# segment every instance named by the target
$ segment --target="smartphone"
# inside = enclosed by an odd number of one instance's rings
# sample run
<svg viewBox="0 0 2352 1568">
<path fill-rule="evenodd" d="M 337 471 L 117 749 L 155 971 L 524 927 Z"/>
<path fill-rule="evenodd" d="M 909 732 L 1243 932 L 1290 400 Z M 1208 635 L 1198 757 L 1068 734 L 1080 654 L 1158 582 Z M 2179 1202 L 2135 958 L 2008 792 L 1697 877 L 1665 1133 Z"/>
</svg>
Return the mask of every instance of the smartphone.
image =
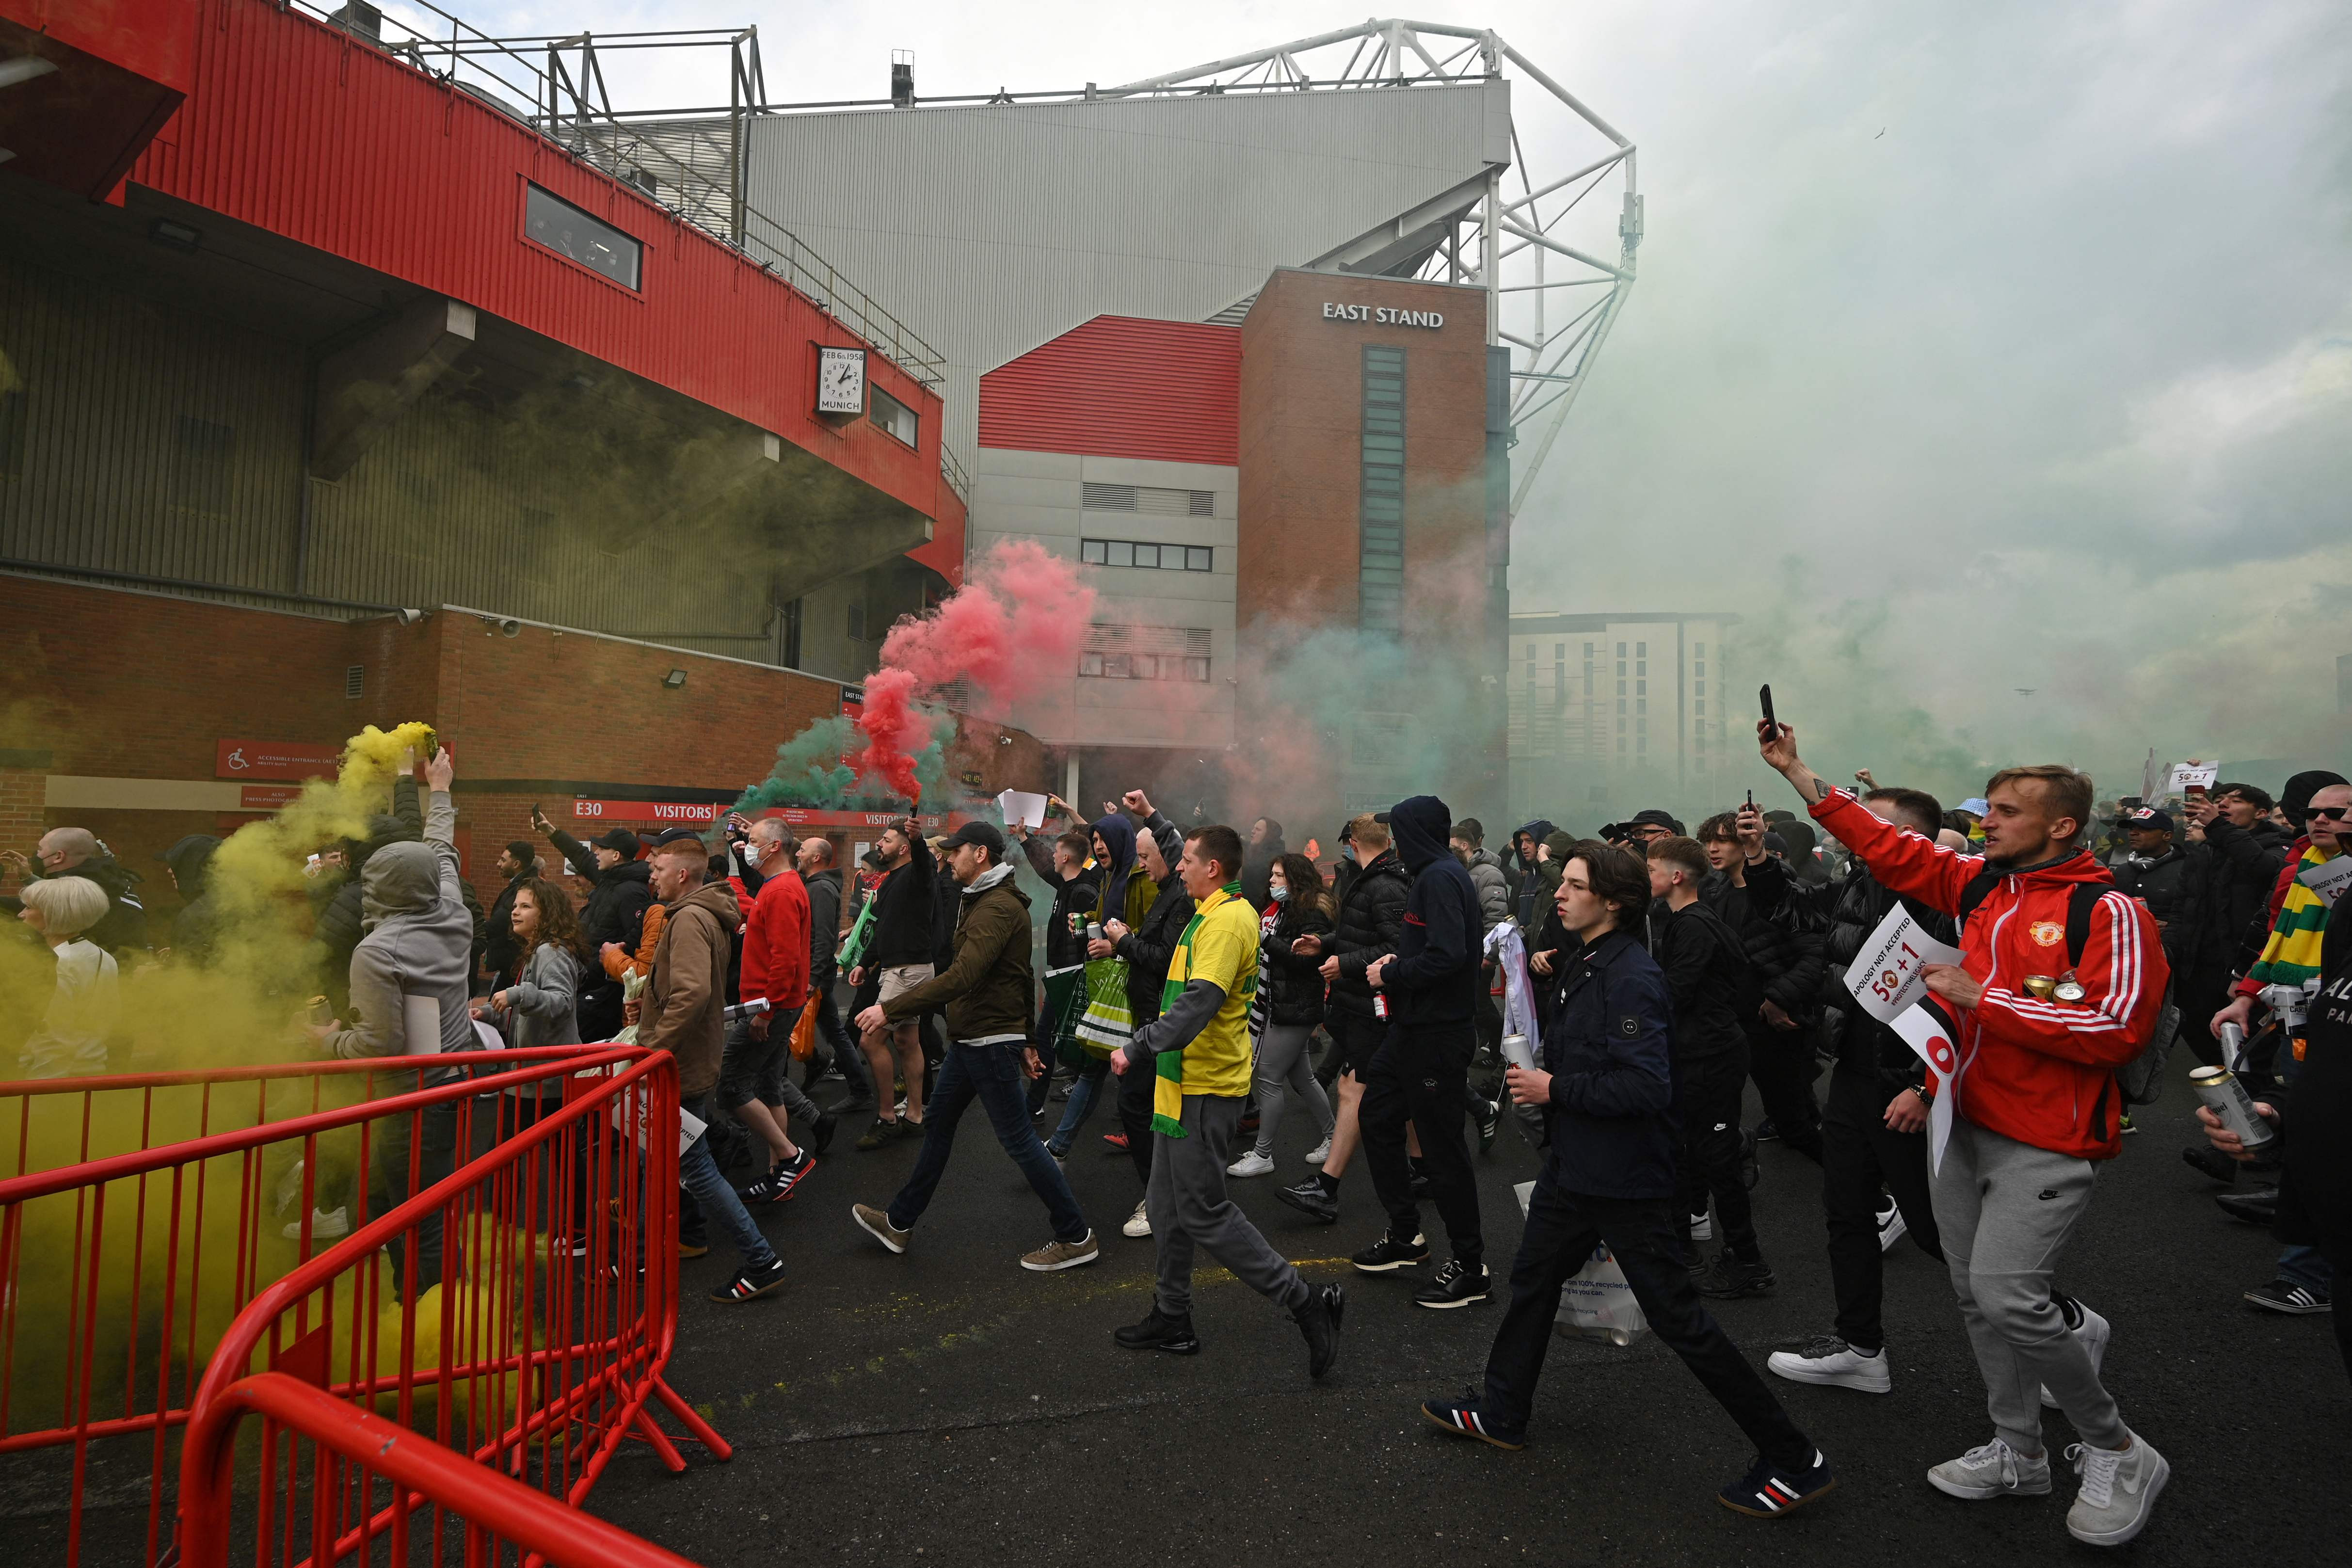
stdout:
<svg viewBox="0 0 2352 1568">
<path fill-rule="evenodd" d="M 424 742 L 421 753 L 425 760 L 430 760 L 436 756 L 440 748 L 436 731 L 429 727 L 425 731 L 423 738 Z"/>
<path fill-rule="evenodd" d="M 1768 683 L 1759 688 L 1759 701 L 1762 718 L 1769 728 L 1767 733 L 1777 740 L 1779 729 L 1774 711 L 1770 688 Z"/>
<path fill-rule="evenodd" d="M 1752 812 L 1755 808 L 1755 805 L 1752 789 L 1746 791 L 1746 808 Z"/>
<path fill-rule="evenodd" d="M 2188 802 L 2201 802 L 2207 798 L 2208 786 L 2200 784 L 2193 784 L 2184 786 L 2184 797 Z"/>
</svg>

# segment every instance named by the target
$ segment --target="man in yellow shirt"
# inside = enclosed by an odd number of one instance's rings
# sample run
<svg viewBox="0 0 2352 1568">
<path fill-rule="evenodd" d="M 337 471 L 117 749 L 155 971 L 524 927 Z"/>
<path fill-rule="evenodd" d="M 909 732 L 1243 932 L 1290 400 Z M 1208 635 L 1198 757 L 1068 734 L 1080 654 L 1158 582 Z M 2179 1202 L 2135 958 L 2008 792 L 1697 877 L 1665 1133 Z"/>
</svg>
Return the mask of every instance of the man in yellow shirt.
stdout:
<svg viewBox="0 0 2352 1568">
<path fill-rule="evenodd" d="M 1238 893 L 1243 845 L 1233 828 L 1214 825 L 1190 832 L 1176 870 L 1197 905 L 1171 959 L 1160 1015 L 1111 1057 L 1113 1071 L 1156 1073 L 1152 1165 L 1145 1202 L 1157 1247 L 1157 1289 L 1153 1306 L 1142 1322 L 1115 1331 L 1120 1345 L 1192 1355 L 1201 1348 L 1190 1321 L 1191 1282 L 1196 1245 L 1248 1285 L 1288 1310 L 1309 1346 L 1309 1375 L 1319 1379 L 1334 1363 L 1344 1297 L 1339 1286 L 1312 1289 L 1225 1194 L 1225 1175 L 1253 1071 L 1247 1016 L 1257 977 L 1258 917 Z"/>
</svg>

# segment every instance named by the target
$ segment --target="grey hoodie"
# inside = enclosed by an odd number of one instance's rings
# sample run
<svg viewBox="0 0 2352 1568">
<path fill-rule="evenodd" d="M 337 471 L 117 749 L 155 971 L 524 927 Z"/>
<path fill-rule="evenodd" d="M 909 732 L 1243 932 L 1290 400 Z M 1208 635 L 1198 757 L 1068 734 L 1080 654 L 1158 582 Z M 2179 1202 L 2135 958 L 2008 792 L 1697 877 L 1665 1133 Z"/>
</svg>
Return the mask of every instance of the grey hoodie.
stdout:
<svg viewBox="0 0 2352 1568">
<path fill-rule="evenodd" d="M 473 919 L 463 901 L 454 834 L 456 812 L 447 794 L 436 791 L 428 801 L 424 842 L 386 843 L 369 857 L 362 874 L 364 933 L 352 953 L 350 967 L 351 1025 L 325 1040 L 331 1053 L 347 1058 L 439 1053 L 470 1049 L 478 1044 L 469 1010 Z"/>
</svg>

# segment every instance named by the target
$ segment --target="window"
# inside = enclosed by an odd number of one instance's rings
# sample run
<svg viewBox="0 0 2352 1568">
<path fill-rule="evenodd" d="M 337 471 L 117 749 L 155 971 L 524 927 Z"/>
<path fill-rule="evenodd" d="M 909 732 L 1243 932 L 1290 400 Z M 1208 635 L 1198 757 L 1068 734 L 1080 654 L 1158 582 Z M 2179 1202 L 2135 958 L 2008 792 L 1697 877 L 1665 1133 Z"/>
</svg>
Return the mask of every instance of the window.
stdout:
<svg viewBox="0 0 2352 1568">
<path fill-rule="evenodd" d="M 1627 683 L 1624 679 L 1621 679 L 1616 681 L 1616 693 L 1622 698 L 1627 692 Z"/>
<path fill-rule="evenodd" d="M 1646 714 L 1646 698 L 1635 698 L 1635 713 L 1640 714 Z"/>
<path fill-rule="evenodd" d="M 1589 641 L 1583 644 L 1583 657 L 1588 660 L 1592 659 L 1595 656 L 1596 644 Z"/>
<path fill-rule="evenodd" d="M 1213 547 L 1193 546 L 1094 539 L 1080 540 L 1080 560 L 1086 563 L 1165 570 L 1207 572 L 1213 571 Z"/>
<path fill-rule="evenodd" d="M 1098 625 L 1088 626 L 1077 672 L 1083 677 L 1154 680 L 1185 680 L 1205 684 L 1212 677 L 1210 649 L 1212 635 L 1208 629 L 1124 625 Z"/>
<path fill-rule="evenodd" d="M 1537 645 L 1532 642 L 1527 645 L 1525 657 L 1529 660 L 1534 660 L 1537 656 Z"/>
<path fill-rule="evenodd" d="M 1694 644 L 1694 657 L 1698 659 L 1704 659 L 1706 656 L 1706 646 L 1703 643 Z"/>
<path fill-rule="evenodd" d="M 1696 714 L 1703 716 L 1706 711 L 1706 704 L 1704 700 L 1695 700 L 1694 710 Z"/>
<path fill-rule="evenodd" d="M 845 608 L 845 635 L 850 640 L 862 641 L 866 637 L 866 605 L 862 598 L 850 600 Z"/>
<path fill-rule="evenodd" d="M 173 500 L 183 508 L 209 515 L 226 516 L 230 502 L 234 432 L 231 427 L 183 415 L 177 421 L 177 442 L 173 472 Z"/>
<path fill-rule="evenodd" d="M 1622 641 L 1616 644 L 1615 657 L 1622 660 L 1627 656 L 1627 645 Z"/>
<path fill-rule="evenodd" d="M 1704 678 L 1706 671 L 1706 666 L 1703 659 L 1698 659 L 1694 666 L 1694 678 Z"/>
<path fill-rule="evenodd" d="M 1635 655 L 1636 658 L 1646 658 L 1646 642 L 1636 643 Z"/>
<path fill-rule="evenodd" d="M 878 387 L 868 386 L 868 418 L 887 434 L 911 448 L 919 446 L 919 418 L 914 411 Z"/>
<path fill-rule="evenodd" d="M 1621 647 L 1621 656 L 1616 662 L 1616 676 L 1622 679 L 1627 674 L 1627 664 L 1622 656 L 1622 645 Z"/>
<path fill-rule="evenodd" d="M 1638 676 L 1644 676 L 1646 672 L 1646 661 L 1636 659 L 1634 673 Z"/>
<path fill-rule="evenodd" d="M 531 240 L 587 268 L 634 291 L 641 291 L 642 244 L 628 235 L 531 184 L 526 184 L 526 233 Z"/>
<path fill-rule="evenodd" d="M 1706 684 L 1704 680 L 1698 680 L 1694 682 L 1694 697 L 1703 697 L 1706 690 Z"/>
<path fill-rule="evenodd" d="M 1367 629 L 1391 632 L 1401 630 L 1404 557 L 1402 502 L 1405 422 L 1404 350 L 1367 344 L 1361 352 L 1360 537 L 1360 625 Z"/>
<path fill-rule="evenodd" d="M 1627 700 L 1621 696 L 1616 700 L 1616 710 L 1618 714 L 1622 715 L 1627 712 Z"/>
<path fill-rule="evenodd" d="M 1646 696 L 1646 679 L 1637 679 L 1634 684 L 1635 695 L 1640 696 Z"/>
</svg>

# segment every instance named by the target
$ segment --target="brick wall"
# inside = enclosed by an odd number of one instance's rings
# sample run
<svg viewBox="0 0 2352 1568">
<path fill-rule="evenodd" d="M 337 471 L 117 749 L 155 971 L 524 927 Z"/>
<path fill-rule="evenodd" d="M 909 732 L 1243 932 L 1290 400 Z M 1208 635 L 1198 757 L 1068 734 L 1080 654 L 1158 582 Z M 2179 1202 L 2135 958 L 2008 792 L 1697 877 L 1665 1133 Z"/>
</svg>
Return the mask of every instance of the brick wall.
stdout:
<svg viewBox="0 0 2352 1568">
<path fill-rule="evenodd" d="M 730 796 L 767 773 L 777 746 L 815 719 L 839 711 L 839 685 L 792 671 L 527 625 L 511 637 L 473 616 L 439 611 L 413 626 L 384 617 L 346 622 L 0 574 L 0 846 L 27 848 L 47 826 L 88 826 L 148 881 L 149 906 L 163 920 L 178 906 L 156 856 L 182 834 L 223 832 L 249 817 L 216 810 L 44 811 L 49 774 L 213 781 L 217 741 L 231 738 L 336 745 L 364 725 L 428 721 L 456 752 L 466 871 L 487 906 L 499 888 L 494 863 L 505 841 L 530 837 L 529 811 L 537 803 L 562 824 L 574 795 L 653 800 Z M 977 773 L 982 785 L 951 787 L 952 796 L 987 796 L 1012 785 L 1035 789 L 1047 775 L 1043 748 L 1024 732 L 976 724 L 959 741 L 948 776 Z M 344 697 L 347 667 L 362 667 L 362 696 Z M 662 685 L 670 669 L 688 672 L 682 688 Z"/>
</svg>

